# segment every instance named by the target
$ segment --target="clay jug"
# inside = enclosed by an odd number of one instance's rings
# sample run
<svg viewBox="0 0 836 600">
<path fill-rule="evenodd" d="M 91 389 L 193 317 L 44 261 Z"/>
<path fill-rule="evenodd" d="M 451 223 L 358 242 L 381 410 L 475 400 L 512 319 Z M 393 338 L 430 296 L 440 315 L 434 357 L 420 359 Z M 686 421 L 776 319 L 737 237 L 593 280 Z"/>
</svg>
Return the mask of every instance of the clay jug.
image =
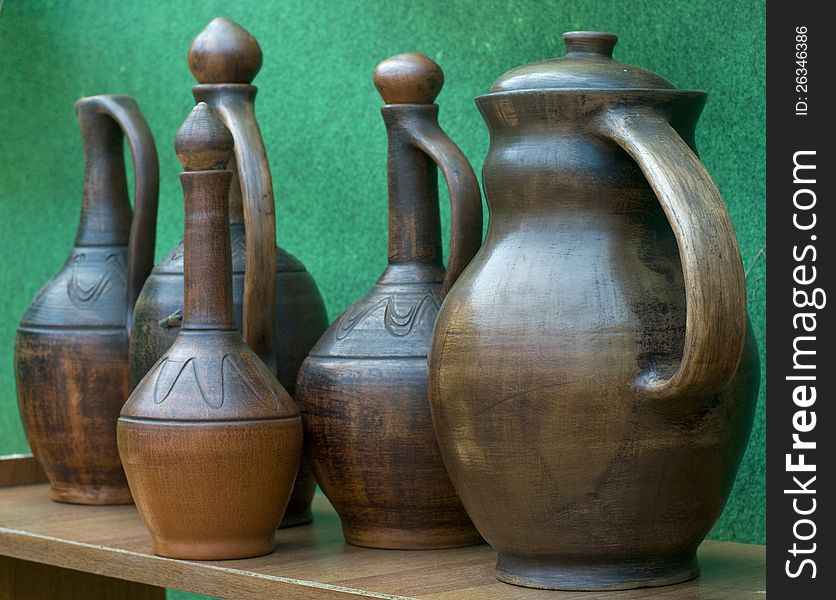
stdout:
<svg viewBox="0 0 836 600">
<path fill-rule="evenodd" d="M 315 282 L 299 260 L 275 245 L 276 232 L 272 180 L 262 138 L 254 113 L 254 101 L 257 89 L 250 83 L 261 67 L 262 53 L 255 39 L 235 22 L 217 17 L 196 37 L 189 50 L 189 66 L 200 84 L 193 88 L 195 99 L 209 104 L 232 133 L 235 143 L 235 159 L 228 165 L 234 176 L 229 195 L 233 278 L 233 310 L 237 324 L 247 342 L 275 372 L 280 382 L 292 396 L 295 392 L 296 377 L 301 363 L 328 325 L 326 309 Z M 183 306 L 183 244 L 182 240 L 152 271 L 136 305 L 134 331 L 131 343 L 131 375 L 134 387 L 169 347 L 179 331 Z M 316 485 L 304 461 L 282 527 L 305 524 L 311 520 L 310 505 Z M 255 309 L 243 320 L 242 306 L 250 296 Z M 257 255 L 266 257 L 260 263 L 254 260 Z M 265 251 L 267 247 L 275 249 L 270 254 Z"/>
<path fill-rule="evenodd" d="M 345 539 L 353 545 L 381 548 L 421 549 L 463 546 L 481 542 L 446 473 L 433 433 L 426 386 L 426 358 L 433 325 L 442 299 L 480 246 L 482 230 L 481 197 L 478 182 L 466 158 L 437 124 L 438 105 L 432 103 L 443 85 L 443 72 L 432 60 L 418 53 L 396 55 L 378 65 L 373 80 L 386 103 L 381 110 L 389 138 L 388 163 L 389 189 L 389 263 L 374 287 L 340 316 L 319 341 L 301 367 L 296 395 L 302 409 L 309 460 L 319 485 L 340 515 Z M 447 270 L 442 263 L 437 167 L 443 172 L 450 192 L 451 212 L 451 244 Z"/>
<path fill-rule="evenodd" d="M 301 418 L 292 398 L 238 333 L 233 315 L 231 253 L 227 199 L 232 173 L 226 169 L 234 139 L 205 103 L 198 103 L 175 137 L 175 149 L 185 172 L 181 174 L 185 203 L 184 251 L 185 291 L 183 322 L 171 347 L 136 387 L 121 412 L 118 423 L 119 450 L 137 507 L 152 536 L 155 554 L 182 559 L 220 559 L 243 558 L 269 553 L 274 548 L 274 534 L 288 501 L 299 464 L 302 444 Z M 244 307 L 245 318 L 252 306 L 249 300 Z M 274 257 L 274 248 L 264 248 Z"/>
<path fill-rule="evenodd" d="M 116 446 L 116 418 L 130 391 L 128 367 L 128 332 L 134 302 L 153 264 L 158 188 L 158 163 L 153 137 L 134 100 L 128 96 L 103 95 L 83 98 L 75 104 L 86 158 L 81 215 L 74 246 L 62 270 L 46 283 L 25 312 L 18 328 L 14 355 L 19 411 L 30 447 L 50 480 L 52 500 L 83 504 L 122 504 L 132 502 Z M 128 139 L 133 159 L 135 190 L 133 215 L 128 196 L 123 153 L 123 136 Z"/>
<path fill-rule="evenodd" d="M 616 36 L 599 32 L 566 33 L 567 56 L 514 69 L 495 82 L 490 93 L 476 99 L 492 138 L 482 175 L 490 213 L 487 235 L 481 249 L 445 300 L 436 324 L 429 359 L 429 387 L 435 429 L 448 471 L 476 527 L 498 553 L 497 576 L 508 583 L 550 589 L 616 589 L 676 583 L 698 575 L 696 550 L 721 513 L 748 440 L 759 382 L 756 343 L 747 324 L 745 281 L 737 242 L 724 202 L 694 150 L 695 127 L 706 97 L 703 92 L 678 90 L 657 74 L 611 59 Z"/>
</svg>

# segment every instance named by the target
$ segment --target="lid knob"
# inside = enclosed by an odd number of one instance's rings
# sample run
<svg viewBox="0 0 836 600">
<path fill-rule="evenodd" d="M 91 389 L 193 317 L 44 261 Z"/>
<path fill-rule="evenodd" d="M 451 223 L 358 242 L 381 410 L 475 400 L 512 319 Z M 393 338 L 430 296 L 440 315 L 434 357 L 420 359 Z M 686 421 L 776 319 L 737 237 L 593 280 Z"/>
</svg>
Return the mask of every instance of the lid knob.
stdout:
<svg viewBox="0 0 836 600">
<path fill-rule="evenodd" d="M 206 103 L 200 102 L 193 109 L 178 131 L 175 137 L 175 151 L 179 161 L 185 171 L 221 170 L 225 168 L 231 157 L 234 144 L 232 136 L 229 131 Z"/>
<path fill-rule="evenodd" d="M 188 52 L 189 68 L 199 83 L 239 83 L 250 84 L 262 66 L 262 51 L 256 39 L 240 25 L 226 18 L 219 17 L 212 20 L 193 40 Z"/>
<path fill-rule="evenodd" d="M 374 83 L 383 100 L 388 104 L 432 104 L 442 88 L 444 81 L 444 75 L 438 64 L 423 54 L 416 52 L 410 52 L 393 56 L 379 63 L 374 72 Z"/>
<path fill-rule="evenodd" d="M 578 53 L 599 55 L 608 58 L 612 58 L 613 49 L 619 39 L 615 34 L 602 32 L 586 31 L 576 31 L 564 33 L 563 38 L 567 50 L 567 54 L 576 54 Z"/>
</svg>

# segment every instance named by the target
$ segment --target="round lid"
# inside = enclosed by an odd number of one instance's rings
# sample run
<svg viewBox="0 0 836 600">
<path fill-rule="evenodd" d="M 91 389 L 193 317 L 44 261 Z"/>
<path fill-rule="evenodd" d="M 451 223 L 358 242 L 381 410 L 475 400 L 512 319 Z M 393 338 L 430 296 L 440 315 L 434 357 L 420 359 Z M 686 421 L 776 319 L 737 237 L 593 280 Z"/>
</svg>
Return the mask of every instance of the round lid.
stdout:
<svg viewBox="0 0 836 600">
<path fill-rule="evenodd" d="M 618 38 L 615 34 L 586 31 L 567 32 L 563 36 L 566 47 L 566 56 L 533 63 L 512 69 L 501 76 L 492 86 L 490 93 L 524 90 L 556 90 L 675 89 L 671 83 L 653 72 L 612 59 L 612 52 Z"/>
</svg>

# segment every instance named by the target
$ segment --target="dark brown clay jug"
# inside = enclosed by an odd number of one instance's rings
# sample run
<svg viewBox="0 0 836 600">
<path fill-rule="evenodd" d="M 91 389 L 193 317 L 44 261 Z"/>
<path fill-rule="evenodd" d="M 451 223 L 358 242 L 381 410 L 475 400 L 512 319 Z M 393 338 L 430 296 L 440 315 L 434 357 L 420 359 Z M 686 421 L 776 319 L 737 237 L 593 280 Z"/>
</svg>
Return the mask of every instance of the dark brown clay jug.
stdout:
<svg viewBox="0 0 836 600">
<path fill-rule="evenodd" d="M 81 504 L 122 504 L 132 502 L 116 446 L 116 418 L 129 393 L 128 332 L 133 304 L 153 264 L 158 188 L 158 163 L 153 137 L 134 100 L 127 96 L 103 95 L 84 98 L 75 103 L 86 157 L 82 209 L 74 247 L 61 271 L 44 286 L 25 312 L 18 328 L 15 349 L 15 367 L 20 414 L 30 447 L 50 480 L 53 500 Z M 133 215 L 128 196 L 123 153 L 123 136 L 128 140 L 133 158 L 135 189 Z"/>
<path fill-rule="evenodd" d="M 235 174 L 229 195 L 233 278 L 233 310 L 236 322 L 246 341 L 268 365 L 274 366 L 278 380 L 290 394 L 294 395 L 297 374 L 301 363 L 328 325 L 326 309 L 315 282 L 299 260 L 275 245 L 276 232 L 272 181 L 264 146 L 254 112 L 255 87 L 249 84 L 261 67 L 262 55 L 256 40 L 235 22 L 217 17 L 194 40 L 189 51 L 189 66 L 200 84 L 193 88 L 195 100 L 209 103 L 232 133 L 235 143 L 235 158 L 228 167 Z M 183 241 L 152 270 L 137 302 L 131 346 L 131 376 L 134 387 L 170 346 L 179 331 L 183 306 Z M 282 523 L 283 527 L 305 524 L 311 520 L 310 506 L 315 488 L 313 477 L 303 461 L 294 492 Z M 258 298 L 252 306 L 258 307 L 243 321 L 244 297 Z M 272 255 L 257 263 L 253 257 L 265 254 L 265 247 L 273 248 Z"/>
<path fill-rule="evenodd" d="M 466 158 L 437 124 L 438 105 L 432 103 L 443 85 L 443 72 L 433 61 L 418 53 L 396 55 L 377 66 L 374 82 L 387 104 L 381 109 L 389 137 L 389 265 L 370 292 L 346 310 L 319 341 L 301 367 L 296 396 L 302 409 L 309 458 L 317 481 L 340 515 L 345 538 L 350 544 L 381 548 L 418 549 L 462 546 L 481 542 L 466 513 L 446 473 L 433 433 L 426 386 L 426 357 L 433 326 L 442 298 L 476 252 L 481 241 L 482 225 L 481 197 L 478 182 Z M 446 273 L 442 261 L 436 164 L 442 170 L 451 194 L 451 249 Z"/>
<path fill-rule="evenodd" d="M 185 171 L 181 176 L 185 202 L 184 264 L 185 268 L 185 295 L 183 321 L 174 343 L 138 385 L 123 408 L 118 424 L 119 450 L 137 507 L 152 536 L 155 554 L 182 559 L 230 559 L 268 554 L 274 548 L 274 534 L 288 501 L 299 464 L 302 445 L 301 417 L 292 399 L 238 333 L 233 315 L 231 253 L 227 197 L 233 173 L 225 169 L 231 153 L 234 139 L 205 103 L 199 103 L 176 135 L 175 148 Z M 245 318 L 252 306 L 252 298 L 244 306 Z M 274 257 L 274 248 L 264 248 Z"/>
<path fill-rule="evenodd" d="M 497 575 L 502 581 L 535 588 L 593 590 L 662 585 L 690 579 L 698 574 L 696 550 L 721 513 L 749 437 L 759 382 L 756 343 L 747 324 L 745 281 L 737 242 L 723 199 L 694 151 L 695 126 L 706 98 L 703 92 L 678 90 L 656 74 L 611 59 L 615 35 L 590 32 L 566 33 L 567 56 L 511 70 L 499 79 L 488 94 L 475 100 L 490 129 L 491 142 L 482 177 L 491 216 L 484 245 L 444 301 L 435 328 L 429 360 L 429 387 L 435 429 L 449 473 L 475 525 L 498 554 Z"/>
</svg>

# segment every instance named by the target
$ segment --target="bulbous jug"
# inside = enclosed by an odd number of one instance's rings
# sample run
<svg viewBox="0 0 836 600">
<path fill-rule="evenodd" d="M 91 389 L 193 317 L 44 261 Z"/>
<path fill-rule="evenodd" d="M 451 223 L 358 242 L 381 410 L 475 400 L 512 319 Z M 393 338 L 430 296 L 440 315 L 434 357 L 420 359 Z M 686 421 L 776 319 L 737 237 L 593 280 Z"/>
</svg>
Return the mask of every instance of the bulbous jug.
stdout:
<svg viewBox="0 0 836 600">
<path fill-rule="evenodd" d="M 381 108 L 389 137 L 389 259 L 386 269 L 371 290 L 340 315 L 315 346 L 300 369 L 297 398 L 303 414 L 308 456 L 318 483 L 339 514 L 346 542 L 361 546 L 395 549 L 429 549 L 471 545 L 481 541 L 448 477 L 434 436 L 427 392 L 427 356 L 432 330 L 442 299 L 478 249 L 482 233 L 481 195 L 477 178 L 465 156 L 437 123 L 438 105 L 433 102 L 444 82 L 441 67 L 420 53 L 402 53 L 379 63 L 373 80 L 386 104 Z M 448 185 L 451 207 L 451 246 L 446 270 L 442 262 L 437 172 L 440 168 Z"/>
</svg>

